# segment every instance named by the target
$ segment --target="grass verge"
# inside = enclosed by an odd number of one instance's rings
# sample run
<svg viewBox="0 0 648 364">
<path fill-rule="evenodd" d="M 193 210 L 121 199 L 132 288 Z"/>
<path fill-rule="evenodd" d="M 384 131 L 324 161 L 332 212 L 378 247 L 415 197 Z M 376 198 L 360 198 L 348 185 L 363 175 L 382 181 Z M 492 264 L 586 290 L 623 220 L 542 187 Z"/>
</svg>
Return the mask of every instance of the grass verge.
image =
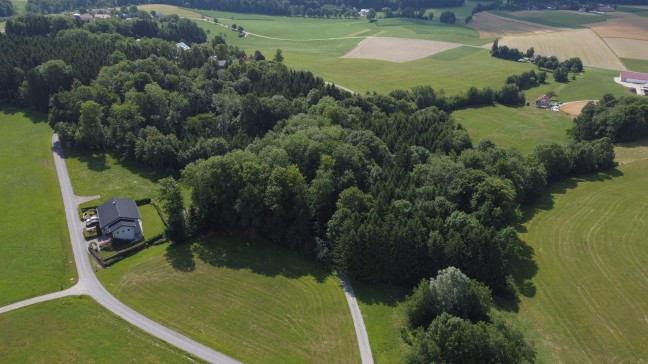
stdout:
<svg viewBox="0 0 648 364">
<path fill-rule="evenodd" d="M 628 69 L 628 70 L 638 72 L 648 72 L 648 60 L 633 59 L 627 58 L 621 58 L 622 61 Z"/>
<path fill-rule="evenodd" d="M 5 363 L 121 363 L 142 362 L 186 363 L 198 361 L 186 353 L 131 326 L 99 305 L 89 297 L 67 297 L 34 305 L 0 315 L 0 356 Z"/>
<path fill-rule="evenodd" d="M 403 363 L 409 347 L 401 337 L 401 329 L 406 328 L 407 322 L 405 308 L 403 303 L 409 291 L 400 287 L 359 282 L 354 282 L 353 285 L 359 307 L 361 311 L 368 334 L 374 360 L 377 363 Z"/>
<path fill-rule="evenodd" d="M 359 352 L 350 313 L 338 279 L 312 262 L 286 250 L 262 243 L 228 237 L 214 237 L 189 244 L 154 246 L 112 266 L 110 270 L 99 272 L 99 278 L 116 297 L 135 309 L 162 324 L 244 362 L 266 363 L 319 362 L 326 363 L 359 362 Z"/>
<path fill-rule="evenodd" d="M 62 199 L 51 149 L 52 130 L 46 122 L 46 116 L 10 107 L 0 107 L 0 114 L 0 185 L 0 274 L 0 306 L 27 298 L 64 289 L 76 283 L 77 276 L 69 239 Z"/>
</svg>

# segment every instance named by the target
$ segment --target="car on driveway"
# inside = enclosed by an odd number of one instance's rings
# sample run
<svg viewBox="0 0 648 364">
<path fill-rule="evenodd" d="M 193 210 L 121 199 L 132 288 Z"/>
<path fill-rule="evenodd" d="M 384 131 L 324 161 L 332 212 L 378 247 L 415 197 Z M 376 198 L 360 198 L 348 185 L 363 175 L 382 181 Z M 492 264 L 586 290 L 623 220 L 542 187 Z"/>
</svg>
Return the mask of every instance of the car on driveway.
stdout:
<svg viewBox="0 0 648 364">
<path fill-rule="evenodd" d="M 95 226 L 99 224 L 99 219 L 97 216 L 93 216 L 85 220 L 86 227 L 90 227 Z"/>
</svg>

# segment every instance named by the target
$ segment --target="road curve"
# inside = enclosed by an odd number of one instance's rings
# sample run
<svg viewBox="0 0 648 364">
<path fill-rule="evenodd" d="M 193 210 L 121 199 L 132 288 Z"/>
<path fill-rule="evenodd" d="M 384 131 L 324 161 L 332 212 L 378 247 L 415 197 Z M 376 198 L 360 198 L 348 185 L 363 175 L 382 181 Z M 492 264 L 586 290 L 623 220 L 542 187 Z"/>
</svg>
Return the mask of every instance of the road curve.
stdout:
<svg viewBox="0 0 648 364">
<path fill-rule="evenodd" d="M 73 191 L 63 156 L 61 145 L 58 139 L 58 135 L 54 134 L 52 141 L 52 147 L 55 164 L 63 198 L 65 209 L 79 280 L 76 286 L 70 289 L 75 289 L 78 294 L 87 294 L 103 306 L 126 321 L 148 333 L 206 361 L 214 363 L 240 363 L 235 360 L 162 325 L 140 314 L 118 300 L 107 291 L 96 277 L 88 259 L 87 246 L 83 237 L 81 222 L 78 216 L 76 198 Z"/>
<path fill-rule="evenodd" d="M 365 325 L 351 284 L 347 277 L 342 273 L 338 271 L 338 275 L 341 281 L 342 285 L 351 313 L 357 338 L 361 356 L 361 360 L 363 364 L 373 364 L 374 362 Z"/>
</svg>

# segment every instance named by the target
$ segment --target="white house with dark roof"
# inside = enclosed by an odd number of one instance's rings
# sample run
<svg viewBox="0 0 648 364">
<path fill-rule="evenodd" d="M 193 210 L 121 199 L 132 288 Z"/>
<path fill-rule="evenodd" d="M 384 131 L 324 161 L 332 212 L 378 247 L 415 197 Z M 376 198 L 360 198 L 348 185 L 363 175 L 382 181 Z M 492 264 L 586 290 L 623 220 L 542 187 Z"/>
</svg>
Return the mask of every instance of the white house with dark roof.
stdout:
<svg viewBox="0 0 648 364">
<path fill-rule="evenodd" d="M 97 208 L 97 214 L 99 218 L 99 226 L 103 235 L 110 236 L 115 239 L 126 240 L 140 240 L 143 236 L 143 231 L 141 217 L 135 201 L 129 199 L 119 198 L 114 198 L 103 204 Z"/>
</svg>

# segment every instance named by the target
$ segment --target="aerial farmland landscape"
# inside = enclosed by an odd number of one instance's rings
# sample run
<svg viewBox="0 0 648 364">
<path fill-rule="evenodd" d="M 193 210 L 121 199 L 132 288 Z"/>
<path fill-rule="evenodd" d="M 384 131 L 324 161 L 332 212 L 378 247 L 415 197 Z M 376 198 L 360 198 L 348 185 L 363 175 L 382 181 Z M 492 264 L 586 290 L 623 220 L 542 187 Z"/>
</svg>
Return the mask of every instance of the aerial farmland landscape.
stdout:
<svg viewBox="0 0 648 364">
<path fill-rule="evenodd" d="M 318 0 L 250 0 L 128 1 L 0 0 L 0 362 L 15 363 L 240 363 L 640 363 L 648 361 L 648 77 L 648 0 L 617 0 L 613 3 L 542 0 Z"/>
</svg>

